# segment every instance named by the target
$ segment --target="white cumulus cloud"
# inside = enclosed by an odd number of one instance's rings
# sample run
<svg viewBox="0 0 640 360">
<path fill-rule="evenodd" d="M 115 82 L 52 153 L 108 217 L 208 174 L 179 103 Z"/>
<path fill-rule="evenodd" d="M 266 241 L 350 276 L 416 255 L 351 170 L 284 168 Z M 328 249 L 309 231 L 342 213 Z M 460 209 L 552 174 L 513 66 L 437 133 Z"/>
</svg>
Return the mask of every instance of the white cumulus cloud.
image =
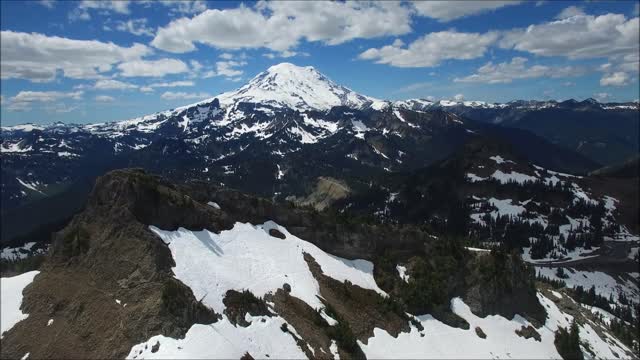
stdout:
<svg viewBox="0 0 640 360">
<path fill-rule="evenodd" d="M 212 97 L 212 95 L 204 92 L 197 93 L 175 92 L 167 91 L 161 95 L 161 98 L 167 100 L 178 100 L 176 99 L 184 100 L 199 99 L 203 99 Z"/>
<path fill-rule="evenodd" d="M 174 82 L 169 82 L 153 83 L 149 85 L 148 86 L 152 88 L 171 87 L 190 87 L 195 85 L 196 84 L 192 81 L 172 81 Z"/>
<path fill-rule="evenodd" d="M 615 72 L 613 73 L 609 73 L 604 75 L 600 80 L 600 86 L 624 86 L 628 84 L 630 79 L 629 75 L 624 72 Z"/>
<path fill-rule="evenodd" d="M 77 20 L 87 21 L 91 19 L 91 15 L 90 12 L 96 10 L 108 12 L 113 12 L 126 15 L 130 13 L 129 5 L 131 1 L 125 0 L 83 0 L 78 5 L 78 6 L 71 11 L 68 16 L 71 21 L 79 21 Z"/>
<path fill-rule="evenodd" d="M 53 0 L 39 0 L 38 3 L 43 6 L 49 9 L 53 9 L 55 5 L 55 1 Z"/>
<path fill-rule="evenodd" d="M 95 100 L 98 102 L 111 102 L 115 101 L 115 98 L 111 96 L 105 95 L 99 95 L 95 97 Z"/>
<path fill-rule="evenodd" d="M 101 73 L 110 71 L 115 64 L 124 61 L 133 61 L 151 53 L 151 49 L 144 45 L 136 43 L 130 47 L 122 47 L 110 42 L 103 42 L 95 40 L 77 40 L 54 36 L 48 36 L 36 33 L 27 33 L 8 31 L 1 31 L 0 36 L 1 62 L 1 79 L 16 78 L 26 79 L 35 82 L 48 82 L 55 79 L 57 71 L 61 71 L 65 77 L 80 79 L 93 79 L 102 77 Z"/>
<path fill-rule="evenodd" d="M 593 94 L 593 97 L 600 102 L 605 102 L 610 99 L 611 95 L 611 94 L 604 92 L 599 93 Z"/>
<path fill-rule="evenodd" d="M 139 87 L 134 84 L 123 82 L 118 80 L 108 79 L 103 79 L 96 81 L 93 88 L 100 90 L 116 90 L 135 89 Z"/>
<path fill-rule="evenodd" d="M 80 100 L 85 92 L 81 91 L 70 92 L 50 91 L 20 91 L 19 93 L 9 99 L 7 109 L 11 111 L 27 111 L 31 109 L 34 104 L 41 103 L 50 103 L 61 100 L 66 99 Z"/>
<path fill-rule="evenodd" d="M 504 48 L 511 48 L 541 56 L 562 56 L 571 59 L 604 58 L 616 58 L 631 54 L 637 54 L 639 50 L 639 18 L 627 19 L 624 15 L 609 13 L 598 16 L 577 14 L 571 17 L 555 21 L 530 26 L 525 29 L 516 29 L 505 33 L 499 44 Z"/>
<path fill-rule="evenodd" d="M 169 8 L 170 12 L 174 14 L 187 14 L 187 15 L 199 13 L 207 9 L 206 3 L 201 0 L 161 0 L 152 2 L 157 3 Z"/>
<path fill-rule="evenodd" d="M 192 18 L 180 18 L 159 29 L 151 44 L 160 49 L 177 53 L 182 53 L 196 50 L 195 42 L 222 49 L 265 48 L 278 52 L 289 50 L 297 45 L 302 40 L 313 42 L 321 42 L 331 45 L 340 44 L 358 38 L 371 38 L 390 35 L 398 35 L 410 32 L 411 9 L 404 4 L 395 2 L 332 2 L 299 1 L 295 2 L 260 2 L 254 7 L 240 6 L 235 8 L 223 9 L 209 9 Z"/>
<path fill-rule="evenodd" d="M 575 16 L 584 16 L 585 14 L 584 10 L 580 7 L 576 6 L 569 6 L 561 11 L 556 17 L 556 19 L 564 19 L 569 18 Z"/>
<path fill-rule="evenodd" d="M 118 69 L 121 71 L 121 75 L 125 77 L 162 77 L 166 75 L 184 73 L 189 71 L 187 64 L 180 60 L 167 58 L 154 60 L 136 60 L 122 63 L 118 65 Z"/>
<path fill-rule="evenodd" d="M 403 43 L 395 40 L 393 44 L 378 48 L 370 48 L 359 55 L 360 59 L 369 60 L 398 67 L 436 67 L 443 61 L 451 59 L 466 60 L 481 57 L 486 53 L 488 47 L 498 39 L 498 34 L 493 32 L 483 33 L 465 33 L 454 31 L 443 31 L 426 34 L 405 47 Z"/>
<path fill-rule="evenodd" d="M 477 0 L 455 1 L 433 1 L 414 1 L 412 4 L 419 15 L 436 19 L 442 22 L 445 22 L 460 18 L 478 14 L 498 9 L 507 6 L 520 4 L 520 1 L 485 1 Z"/>
<path fill-rule="evenodd" d="M 584 74 L 584 69 L 571 66 L 560 67 L 540 65 L 526 66 L 528 59 L 521 57 L 515 57 L 509 62 L 505 62 L 497 64 L 489 62 L 478 69 L 476 73 L 462 78 L 455 78 L 454 82 L 481 83 L 495 84 L 500 83 L 511 83 L 513 80 L 546 77 L 557 78 L 577 76 Z"/>
<path fill-rule="evenodd" d="M 142 35 L 151 37 L 154 36 L 154 29 L 147 26 L 147 19 L 143 18 L 138 19 L 132 19 L 125 21 L 117 21 L 114 28 L 119 31 L 126 32 L 130 33 L 137 36 L 142 36 Z"/>
</svg>

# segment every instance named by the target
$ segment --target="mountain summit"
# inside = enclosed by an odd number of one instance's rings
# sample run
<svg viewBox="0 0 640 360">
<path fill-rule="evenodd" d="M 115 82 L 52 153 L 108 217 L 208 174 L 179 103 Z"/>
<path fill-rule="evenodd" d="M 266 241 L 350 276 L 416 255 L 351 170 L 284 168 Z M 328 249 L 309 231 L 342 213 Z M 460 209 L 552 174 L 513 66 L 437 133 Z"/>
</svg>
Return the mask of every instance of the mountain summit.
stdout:
<svg viewBox="0 0 640 360">
<path fill-rule="evenodd" d="M 361 108 L 373 103 L 376 99 L 359 94 L 346 87 L 337 84 L 311 66 L 302 67 L 289 63 L 281 63 L 271 67 L 255 76 L 251 81 L 239 89 L 216 96 L 223 106 L 241 102 L 268 104 L 275 107 L 288 107 L 301 110 L 327 110 L 335 106 L 346 106 L 356 108 Z"/>
</svg>

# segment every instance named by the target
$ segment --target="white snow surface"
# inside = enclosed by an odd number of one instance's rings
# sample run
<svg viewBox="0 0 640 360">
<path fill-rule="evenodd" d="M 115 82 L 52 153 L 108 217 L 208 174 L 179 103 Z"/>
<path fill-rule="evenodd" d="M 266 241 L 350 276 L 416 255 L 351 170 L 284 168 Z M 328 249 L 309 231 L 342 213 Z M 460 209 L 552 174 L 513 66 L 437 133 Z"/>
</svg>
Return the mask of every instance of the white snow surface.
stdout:
<svg viewBox="0 0 640 360">
<path fill-rule="evenodd" d="M 16 125 L 7 127 L 1 127 L 1 131 L 7 131 L 7 132 L 11 131 L 15 131 L 30 132 L 34 130 L 42 130 L 45 128 L 44 127 L 32 124 L 27 123 L 27 124 Z"/>
<path fill-rule="evenodd" d="M 176 264 L 173 270 L 176 277 L 192 289 L 196 298 L 203 299 L 203 303 L 222 315 L 224 309 L 223 298 L 229 289 L 248 290 L 260 297 L 281 287 L 285 283 L 291 284 L 292 294 L 318 309 L 324 306 L 319 299 L 319 287 L 303 258 L 303 253 L 309 253 L 318 263 L 325 274 L 341 281 L 347 280 L 355 285 L 374 290 L 385 296 L 384 292 L 378 288 L 373 278 L 373 264 L 364 260 L 347 260 L 327 254 L 312 244 L 293 236 L 284 228 L 271 221 L 257 226 L 237 222 L 232 229 L 218 234 L 207 231 L 192 231 L 181 228 L 175 231 L 166 231 L 150 226 L 151 230 L 168 244 Z M 175 339 L 158 335 L 132 348 L 127 358 L 162 358 L 166 359 L 181 358 L 239 358 L 247 352 L 257 358 L 297 359 L 306 357 L 292 336 L 279 329 L 286 321 L 280 317 L 246 317 L 252 324 L 246 328 L 233 326 L 224 315 L 222 320 L 208 325 L 196 324 L 191 327 L 183 339 Z M 277 229 L 286 235 L 284 240 L 267 235 L 270 229 Z M 151 348 L 157 343 L 161 344 L 157 352 L 152 353 Z M 289 330 L 296 335 L 296 330 L 288 323 Z M 334 319 L 326 319 L 330 323 L 335 323 Z"/>
<path fill-rule="evenodd" d="M 39 274 L 39 271 L 32 271 L 11 277 L 4 277 L 0 278 L 0 334 L 2 334 L 10 329 L 20 321 L 27 318 L 28 314 L 23 313 L 20 309 L 23 297 L 22 293 L 25 287 L 32 283 L 36 275 Z"/>
<path fill-rule="evenodd" d="M 545 324 L 536 330 L 541 336 L 540 342 L 518 336 L 514 331 L 532 324 L 517 314 L 512 321 L 498 315 L 489 316 L 482 318 L 473 314 L 468 306 L 458 297 L 451 300 L 451 310 L 471 324 L 469 330 L 449 327 L 429 315 L 417 316 L 424 330 L 420 331 L 412 325 L 410 333 L 400 333 L 396 339 L 382 329 L 376 328 L 373 337 L 368 340 L 368 344 L 359 343 L 367 358 L 443 359 L 560 359 L 554 344 L 555 332 L 560 326 L 566 328 L 571 325 L 572 316 L 562 312 L 553 301 L 538 293 L 538 299 L 548 312 Z M 590 348 L 595 352 L 597 357 L 606 359 L 623 357 L 628 349 L 615 340 L 605 341 L 597 335 L 590 325 L 580 326 L 580 339 L 588 341 Z M 486 339 L 481 339 L 475 332 L 475 327 L 480 327 L 486 335 Z M 619 355 L 615 357 L 613 351 Z"/>
<path fill-rule="evenodd" d="M 594 254 L 600 247 L 593 247 L 589 250 L 584 249 L 584 247 L 577 247 L 571 251 L 564 249 L 568 252 L 554 255 L 560 256 L 561 260 L 558 259 L 558 257 L 552 257 L 553 253 L 547 254 L 547 257 L 539 259 L 532 259 L 530 251 L 531 251 L 531 247 L 524 247 L 523 250 L 522 259 L 527 262 L 535 264 L 537 263 L 556 264 L 560 264 L 582 259 L 594 258 L 599 256 L 598 254 Z"/>
<path fill-rule="evenodd" d="M 22 180 L 21 179 L 16 177 L 16 180 L 23 186 L 33 191 L 39 192 L 39 193 L 43 194 L 43 192 L 38 189 L 37 186 L 39 184 L 35 183 L 29 183 Z"/>
<path fill-rule="evenodd" d="M 617 301 L 619 292 L 624 293 L 627 298 L 636 299 L 640 296 L 640 290 L 635 283 L 628 281 L 618 281 L 613 277 L 603 272 L 580 271 L 565 268 L 564 273 L 569 277 L 565 279 L 558 278 L 556 275 L 557 268 L 553 267 L 536 267 L 536 271 L 538 275 L 542 275 L 551 279 L 564 281 L 567 287 L 574 288 L 581 285 L 585 290 L 589 290 L 593 285 L 597 294 L 608 298 L 612 295 Z"/>
<path fill-rule="evenodd" d="M 23 141 L 19 141 L 15 143 L 11 143 L 7 141 L 3 141 L 3 142 L 0 148 L 0 152 L 5 153 L 21 153 L 28 152 L 33 150 L 32 146 L 24 147 L 24 148 L 20 145 Z"/>
<path fill-rule="evenodd" d="M 320 312 L 320 314 L 325 321 L 330 325 L 328 326 L 333 326 L 338 324 L 338 321 L 326 314 L 326 309 L 322 309 Z"/>
<path fill-rule="evenodd" d="M 469 322 L 470 330 L 465 330 L 448 326 L 429 315 L 417 316 L 424 330 L 420 331 L 412 325 L 410 333 L 400 333 L 396 339 L 384 330 L 378 328 L 374 329 L 374 336 L 368 340 L 368 344 L 359 343 L 367 358 L 440 359 L 446 358 L 451 359 L 496 359 L 519 358 L 554 359 L 560 358 L 553 343 L 554 338 L 553 331 L 559 322 L 563 324 L 564 316 L 556 307 L 557 312 L 549 312 L 550 317 L 545 325 L 538 330 L 542 338 L 542 342 L 538 342 L 533 339 L 526 339 L 517 335 L 514 331 L 524 326 L 528 326 L 530 322 L 517 315 L 512 321 L 500 316 L 489 316 L 481 318 L 473 314 L 468 306 L 459 298 L 454 298 L 451 302 L 452 311 Z M 485 340 L 475 334 L 475 327 L 480 327 L 487 336 Z M 552 301 L 548 302 L 555 307 Z"/>
<path fill-rule="evenodd" d="M 351 120 L 352 126 L 353 131 L 357 134 L 354 135 L 359 138 L 364 139 L 365 133 L 370 130 L 362 121 L 356 120 Z"/>
<path fill-rule="evenodd" d="M 502 156 L 498 155 L 494 155 L 496 156 L 492 156 L 488 159 L 490 159 L 497 163 L 497 164 L 508 163 L 514 163 L 513 161 L 509 160 L 505 160 Z"/>
<path fill-rule="evenodd" d="M 464 248 L 472 252 L 491 252 L 491 250 L 489 249 L 480 248 L 472 247 L 466 247 Z"/>
<path fill-rule="evenodd" d="M 523 184 L 526 182 L 534 182 L 538 180 L 536 177 L 512 171 L 508 173 L 505 173 L 499 170 L 497 170 L 490 176 L 497 180 L 502 184 L 505 184 L 511 181 L 515 182 L 519 184 Z"/>
<path fill-rule="evenodd" d="M 303 258 L 303 252 L 308 253 L 315 258 L 325 274 L 339 281 L 349 280 L 353 284 L 386 295 L 376 284 L 373 275 L 373 263 L 363 260 L 347 260 L 327 254 L 312 244 L 296 237 L 274 222 L 269 222 L 256 226 L 246 223 L 236 223 L 232 229 L 216 234 L 207 230 L 193 231 L 180 228 L 175 231 L 164 231 L 152 226 L 149 228 L 168 244 L 176 263 L 173 269 L 175 276 L 193 290 L 195 296 L 217 312 L 222 313 L 224 309 L 223 299 L 227 291 L 231 289 L 242 290 L 247 289 L 259 298 L 282 287 L 285 282 L 291 285 L 291 295 L 299 298 L 316 309 L 323 307 L 319 299 L 319 286 Z M 285 235 L 285 239 L 274 238 L 267 233 L 271 229 L 277 229 Z"/>
<path fill-rule="evenodd" d="M 523 206 L 514 204 L 512 199 L 502 199 L 490 198 L 488 201 L 491 205 L 497 208 L 497 210 L 491 212 L 491 216 L 495 219 L 499 216 L 505 216 L 505 215 L 514 217 L 522 214 L 526 210 Z"/>
<path fill-rule="evenodd" d="M 333 122 L 327 121 L 320 119 L 314 119 L 310 117 L 307 113 L 303 113 L 302 116 L 305 124 L 317 128 L 325 130 L 329 135 L 335 133 L 338 129 L 338 122 Z"/>
<path fill-rule="evenodd" d="M 468 181 L 473 183 L 476 182 L 487 180 L 487 178 L 484 178 L 477 175 L 473 173 L 468 173 L 467 172 L 466 177 Z"/>
<path fill-rule="evenodd" d="M 363 260 L 347 260 L 327 254 L 312 244 L 293 236 L 284 228 L 271 221 L 256 226 L 246 223 L 236 223 L 232 229 L 217 234 L 207 231 L 192 231 L 181 228 L 175 231 L 166 231 L 150 226 L 151 230 L 167 243 L 176 264 L 173 270 L 176 277 L 192 289 L 196 298 L 222 315 L 224 308 L 222 301 L 227 289 L 248 290 L 260 297 L 281 287 L 285 282 L 291 285 L 292 294 L 317 309 L 324 307 L 319 300 L 318 286 L 303 258 L 305 252 L 314 257 L 326 275 L 341 281 L 347 280 L 355 285 L 374 290 L 386 296 L 377 286 L 373 278 L 373 264 Z M 451 300 L 452 311 L 468 321 L 471 326 L 469 330 L 450 327 L 427 314 L 416 318 L 425 329 L 421 332 L 412 324 L 410 332 L 393 337 L 384 330 L 377 328 L 367 344 L 359 343 L 367 358 L 488 358 L 497 359 L 520 358 L 560 358 L 554 344 L 554 333 L 559 326 L 568 327 L 573 317 L 560 311 L 554 302 L 538 293 L 538 298 L 548 313 L 546 323 L 536 330 L 541 335 L 542 341 L 520 337 L 514 331 L 531 324 L 518 314 L 512 321 L 498 315 L 482 318 L 473 314 L 468 306 L 459 297 Z M 249 327 L 236 327 L 223 315 L 221 320 L 212 324 L 197 324 L 192 326 L 182 340 L 157 335 L 131 349 L 128 358 L 159 358 L 163 359 L 184 358 L 240 358 L 246 351 L 256 358 L 296 359 L 306 357 L 292 336 L 279 329 L 286 320 L 277 315 L 273 317 L 247 316 Z M 588 324 L 580 327 L 580 334 L 599 357 L 610 358 L 616 353 L 623 356 L 627 348 L 611 338 L 601 339 Z M 286 236 L 284 240 L 267 235 L 269 230 L 276 228 Z M 480 327 L 487 336 L 484 340 L 475 335 L 475 327 Z M 406 275 L 406 268 L 398 264 L 396 268 L 401 278 Z M 337 359 L 337 344 L 331 344 L 331 355 Z M 332 325 L 336 322 L 321 311 L 320 315 Z M 286 324 L 292 334 L 298 333 L 290 324 Z M 152 353 L 151 349 L 158 342 L 158 352 Z"/>
<path fill-rule="evenodd" d="M 399 277 L 403 280 L 408 283 L 409 281 L 410 275 L 407 274 L 407 269 L 405 266 L 397 265 L 396 268 L 397 272 L 398 270 Z"/>
<path fill-rule="evenodd" d="M 147 341 L 134 346 L 127 357 L 129 359 L 143 359 L 147 358 L 160 359 L 239 359 L 248 351 L 254 358 L 265 359 L 269 357 L 273 359 L 301 359 L 306 357 L 291 335 L 282 331 L 279 327 L 285 322 L 280 316 L 270 317 L 265 316 L 255 317 L 248 316 L 252 320 L 250 327 L 236 327 L 225 318 L 213 324 L 208 325 L 196 324 L 190 328 L 183 339 L 175 339 L 159 335 L 152 337 Z M 160 344 L 158 351 L 154 353 L 150 351 L 156 343 Z M 292 329 L 291 324 L 287 327 Z"/>
<path fill-rule="evenodd" d="M 3 248 L 0 252 L 0 259 L 7 260 L 16 260 L 23 259 L 27 257 L 31 254 L 31 249 L 37 243 L 33 242 L 28 242 L 21 246 L 17 247 L 9 247 Z"/>
<path fill-rule="evenodd" d="M 338 351 L 338 347 L 336 341 L 334 340 L 332 340 L 332 342 L 330 346 L 330 350 L 334 360 L 339 360 L 340 358 Z"/>
<path fill-rule="evenodd" d="M 222 106 L 226 106 L 241 102 L 268 104 L 275 107 L 287 106 L 293 109 L 304 110 L 327 110 L 335 106 L 347 106 L 357 108 L 362 108 L 373 103 L 376 99 L 358 94 L 351 90 L 335 83 L 310 66 L 302 67 L 289 63 L 280 63 L 269 68 L 255 77 L 246 85 L 236 90 L 216 96 Z"/>
</svg>

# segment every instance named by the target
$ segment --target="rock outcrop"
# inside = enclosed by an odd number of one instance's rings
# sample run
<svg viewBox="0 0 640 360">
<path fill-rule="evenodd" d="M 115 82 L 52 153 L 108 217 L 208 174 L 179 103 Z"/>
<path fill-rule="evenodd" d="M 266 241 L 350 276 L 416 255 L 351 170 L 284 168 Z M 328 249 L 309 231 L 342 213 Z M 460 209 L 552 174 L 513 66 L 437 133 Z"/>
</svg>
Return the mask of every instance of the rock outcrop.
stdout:
<svg viewBox="0 0 640 360">
<path fill-rule="evenodd" d="M 41 271 L 32 284 L 25 289 L 22 310 L 30 316 L 4 334 L 1 353 L 1 358 L 19 358 L 28 352 L 32 358 L 116 358 L 126 356 L 133 345 L 159 333 L 180 338 L 195 323 L 211 323 L 217 321 L 218 315 L 198 302 L 189 288 L 174 278 L 171 269 L 174 264 L 170 251 L 164 243 L 148 229 L 148 225 L 206 227 L 212 230 L 219 230 L 228 223 L 219 211 L 198 203 L 179 193 L 167 182 L 136 170 L 124 170 L 109 173 L 98 180 L 83 212 L 79 214 L 61 231 L 55 235 L 49 255 Z M 45 326 L 50 318 L 54 320 L 50 326 Z"/>
</svg>

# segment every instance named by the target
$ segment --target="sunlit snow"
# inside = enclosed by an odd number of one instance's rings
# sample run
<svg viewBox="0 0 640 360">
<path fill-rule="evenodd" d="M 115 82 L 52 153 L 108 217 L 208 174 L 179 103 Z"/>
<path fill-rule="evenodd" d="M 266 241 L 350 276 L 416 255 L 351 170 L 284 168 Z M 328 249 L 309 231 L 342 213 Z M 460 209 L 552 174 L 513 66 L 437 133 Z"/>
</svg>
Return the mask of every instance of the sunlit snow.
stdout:
<svg viewBox="0 0 640 360">
<path fill-rule="evenodd" d="M 0 278 L 0 316 L 0 334 L 1 334 L 10 329 L 17 323 L 22 320 L 27 318 L 28 314 L 23 313 L 20 309 L 23 297 L 23 291 L 25 287 L 32 283 L 36 275 L 40 273 L 39 271 L 32 271 L 11 277 L 4 277 Z"/>
</svg>

